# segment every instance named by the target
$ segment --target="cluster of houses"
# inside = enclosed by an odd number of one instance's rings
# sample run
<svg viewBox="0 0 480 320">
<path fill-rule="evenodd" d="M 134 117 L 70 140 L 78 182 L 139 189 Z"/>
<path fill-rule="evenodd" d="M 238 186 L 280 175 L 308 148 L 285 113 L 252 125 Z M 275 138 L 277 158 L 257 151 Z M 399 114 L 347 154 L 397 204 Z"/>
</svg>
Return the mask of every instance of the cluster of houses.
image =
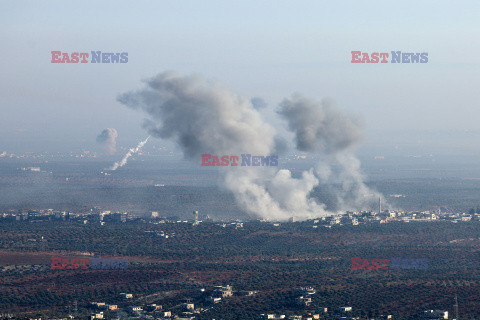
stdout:
<svg viewBox="0 0 480 320">
<path fill-rule="evenodd" d="M 177 217 L 163 218 L 159 217 L 159 213 L 155 212 L 145 213 L 142 217 L 125 212 L 112 212 L 108 210 L 101 210 L 97 208 L 93 208 L 89 211 L 80 213 L 76 213 L 64 211 L 56 211 L 52 209 L 38 210 L 10 210 L 6 212 L 0 212 L 0 220 L 25 221 L 34 222 L 47 221 L 77 221 L 85 224 L 90 223 L 99 223 L 102 225 L 113 223 L 150 223 L 154 224 L 177 223 L 183 223 L 190 224 L 193 220 L 182 220 Z M 334 215 L 311 220 L 314 228 L 323 227 L 331 228 L 332 226 L 345 225 L 358 225 L 368 223 L 411 222 L 418 221 L 428 222 L 431 221 L 448 221 L 453 223 L 473 221 L 480 221 L 480 213 L 471 210 L 467 213 L 463 212 L 454 213 L 425 211 L 420 212 L 414 211 L 408 212 L 402 211 L 382 210 L 380 207 L 378 211 L 360 211 L 356 212 L 350 211 Z M 217 225 L 224 228 L 243 229 L 245 223 L 238 220 L 226 222 L 217 223 Z M 198 212 L 193 221 L 194 226 L 200 224 Z M 168 238 L 172 235 L 158 233 L 157 236 Z M 293 217 L 288 222 L 295 222 L 300 219 Z M 280 226 L 282 223 L 273 222 L 275 226 Z M 212 222 L 211 218 L 207 218 L 204 222 Z"/>
<path fill-rule="evenodd" d="M 353 308 L 349 306 L 341 307 L 337 309 L 330 313 L 329 312 L 328 308 L 320 308 L 314 311 L 305 312 L 303 315 L 291 315 L 287 316 L 283 314 L 260 314 L 257 320 L 304 320 L 325 319 L 328 315 L 335 316 L 339 319 L 351 320 L 356 319 L 360 319 L 349 316 L 352 312 Z M 379 319 L 392 319 L 391 315 L 383 316 Z M 315 294 L 311 291 L 307 291 L 311 294 Z M 298 289 L 303 289 L 302 287 Z"/>
<path fill-rule="evenodd" d="M 287 315 L 281 314 L 265 313 L 258 316 L 257 320 L 302 320 L 325 319 L 326 316 L 331 315 L 335 315 L 342 319 L 352 319 L 354 318 L 347 316 L 352 313 L 353 308 L 349 306 L 340 307 L 329 314 L 328 308 L 320 308 L 316 310 L 312 311 L 304 312 L 301 316 L 300 314 L 285 316 Z M 305 287 L 298 287 L 293 290 L 293 295 L 296 306 L 309 307 L 312 302 L 312 296 L 316 294 L 316 290 L 310 286 Z M 391 319 L 391 316 L 387 317 L 381 319 Z"/>
<path fill-rule="evenodd" d="M 313 220 L 314 228 L 321 226 L 329 228 L 336 225 L 358 225 L 368 223 L 379 223 L 404 222 L 421 222 L 444 221 L 448 221 L 453 223 L 473 221 L 480 221 L 480 213 L 444 213 L 427 211 L 417 212 L 409 212 L 385 210 L 380 212 L 371 211 L 353 212 L 347 211 L 346 213 L 334 215 Z M 295 218 L 291 218 L 289 222 L 295 222 Z"/>
<path fill-rule="evenodd" d="M 309 286 L 310 287 L 301 287 L 297 288 L 294 290 L 295 302 L 297 305 L 304 306 L 310 306 L 312 300 L 311 296 L 315 294 L 317 292 L 316 291 L 313 287 Z"/>
<path fill-rule="evenodd" d="M 296 314 L 290 315 L 270 313 L 263 313 L 258 316 L 256 320 L 303 320 L 326 319 L 357 320 L 361 318 L 357 316 L 353 316 L 353 308 L 350 306 L 343 306 L 330 311 L 327 307 L 314 309 L 302 312 L 302 314 Z M 293 295 L 296 306 L 309 307 L 312 302 L 312 296 L 316 294 L 316 290 L 310 286 L 305 287 L 299 287 L 293 290 Z M 448 311 L 440 310 L 425 310 L 423 316 L 424 320 L 437 320 L 448 319 Z M 368 319 L 371 320 L 389 320 L 394 318 L 390 313 L 386 315 L 381 315 L 377 317 Z"/>
<path fill-rule="evenodd" d="M 205 301 L 211 303 L 216 303 L 221 302 L 223 298 L 224 299 L 231 297 L 235 294 L 239 296 L 252 296 L 259 292 L 255 291 L 238 291 L 234 292 L 232 286 L 228 285 L 224 286 L 215 286 L 213 290 L 210 294 L 206 296 Z"/>
<path fill-rule="evenodd" d="M 226 286 L 218 286 L 214 287 L 214 289 L 211 295 L 208 296 L 204 299 L 208 302 L 213 303 L 217 303 L 221 301 L 223 299 L 233 296 L 233 290 L 232 286 L 228 285 Z"/>
<path fill-rule="evenodd" d="M 287 316 L 283 314 L 274 314 L 270 313 L 260 314 L 256 320 L 305 320 L 326 319 L 333 318 L 331 319 L 350 320 L 360 320 L 360 317 L 351 316 L 353 309 L 352 307 L 346 306 L 348 307 L 341 307 L 329 312 L 328 308 L 321 308 L 317 310 L 313 311 L 307 312 L 301 315 L 291 315 Z M 442 310 L 426 310 L 423 315 L 423 319 L 428 320 L 436 320 L 449 319 L 448 315 L 448 311 Z M 371 320 L 388 320 L 393 319 L 393 315 L 380 315 L 380 316 L 368 319 Z"/>
<path fill-rule="evenodd" d="M 121 308 L 117 305 L 113 304 L 108 304 L 104 302 L 91 302 L 89 307 L 95 311 L 90 314 L 90 320 L 101 319 L 112 319 L 110 311 L 119 311 L 123 312 L 130 317 L 138 317 L 146 319 L 152 319 L 161 320 L 165 319 L 172 320 L 194 320 L 198 314 L 210 309 L 206 308 L 197 307 L 191 299 L 186 299 L 178 306 L 174 308 L 175 312 L 164 310 L 161 305 L 151 304 L 142 306 L 134 305 L 133 300 L 133 294 L 127 293 L 121 293 L 120 296 L 126 302 L 127 307 Z M 224 286 L 216 286 L 211 290 L 207 291 L 201 288 L 201 298 L 197 301 L 204 301 L 208 304 L 215 304 L 235 295 L 242 296 L 254 296 L 258 291 L 233 291 L 233 286 L 228 285 Z M 127 303 L 130 299 L 132 303 Z"/>
<path fill-rule="evenodd" d="M 106 319 L 106 311 L 119 311 L 121 310 L 125 312 L 130 315 L 134 316 L 139 315 L 144 313 L 148 313 L 152 319 L 167 319 L 171 318 L 172 314 L 170 311 L 164 311 L 161 305 L 154 304 L 150 304 L 145 306 L 130 305 L 122 310 L 119 306 L 114 304 L 108 304 L 104 302 L 90 302 L 90 308 L 96 310 L 90 314 L 90 320 L 101 319 Z M 133 294 L 127 293 L 120 293 L 121 299 L 128 300 L 133 299 Z M 107 317 L 110 319 L 112 317 Z"/>
</svg>

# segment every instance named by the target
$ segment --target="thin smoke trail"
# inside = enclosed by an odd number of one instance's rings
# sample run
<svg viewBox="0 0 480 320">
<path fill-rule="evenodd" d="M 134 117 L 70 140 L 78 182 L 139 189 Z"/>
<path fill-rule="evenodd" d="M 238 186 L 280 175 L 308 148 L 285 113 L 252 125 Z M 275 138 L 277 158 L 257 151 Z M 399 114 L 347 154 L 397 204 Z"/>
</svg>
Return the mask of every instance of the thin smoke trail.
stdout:
<svg viewBox="0 0 480 320">
<path fill-rule="evenodd" d="M 135 148 L 130 148 L 126 155 L 123 158 L 120 162 L 115 162 L 111 168 L 109 169 L 113 171 L 114 171 L 120 167 L 124 166 L 127 162 L 129 158 L 130 157 L 139 151 L 146 143 L 150 137 L 150 136 L 145 139 L 145 140 L 140 142 Z"/>
</svg>

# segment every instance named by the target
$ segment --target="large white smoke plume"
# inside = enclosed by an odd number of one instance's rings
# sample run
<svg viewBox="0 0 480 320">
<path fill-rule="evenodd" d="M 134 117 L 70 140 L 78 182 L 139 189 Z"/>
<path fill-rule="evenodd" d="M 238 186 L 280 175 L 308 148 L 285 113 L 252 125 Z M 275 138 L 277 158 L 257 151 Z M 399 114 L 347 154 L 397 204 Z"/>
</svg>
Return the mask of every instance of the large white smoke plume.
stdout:
<svg viewBox="0 0 480 320">
<path fill-rule="evenodd" d="M 96 141 L 100 144 L 102 145 L 106 152 L 110 154 L 114 154 L 116 151 L 116 140 L 118 136 L 117 130 L 113 128 L 109 128 L 105 129 L 97 136 Z"/>
<path fill-rule="evenodd" d="M 150 137 L 150 136 L 143 141 L 139 142 L 137 146 L 134 148 L 130 148 L 126 155 L 123 157 L 121 161 L 117 162 L 116 161 L 110 169 L 110 170 L 114 171 L 118 169 L 119 167 L 123 167 L 127 162 L 129 158 L 140 150 L 146 143 Z"/>
<path fill-rule="evenodd" d="M 197 75 L 184 77 L 168 71 L 146 81 L 146 88 L 136 92 L 131 92 L 120 95 L 118 100 L 127 106 L 144 112 L 148 116 L 143 127 L 153 136 L 174 141 L 180 146 L 186 158 L 200 163 L 201 154 L 226 155 L 239 155 L 243 153 L 265 156 L 275 154 L 284 147 L 282 141 L 276 134 L 276 130 L 267 123 L 263 121 L 258 110 L 258 105 L 264 106 L 258 98 L 252 100 L 239 96 L 218 83 L 207 81 L 202 77 Z M 362 209 L 370 201 L 363 201 L 368 194 L 375 194 L 367 188 L 356 164 L 357 159 L 348 153 L 352 145 L 359 140 L 361 133 L 358 125 L 332 105 L 319 104 L 298 96 L 282 101 L 279 113 L 287 119 L 290 130 L 295 133 L 297 148 L 303 151 L 322 152 L 342 170 L 336 176 L 343 185 L 338 194 L 337 209 L 351 208 Z M 223 178 L 223 186 L 233 192 L 238 203 L 251 214 L 268 219 L 311 218 L 327 215 L 333 213 L 326 209 L 326 205 L 310 196 L 320 181 L 331 181 L 335 170 L 325 170 L 330 164 L 324 161 L 317 167 L 304 172 L 300 178 L 293 177 L 290 171 L 285 169 L 279 170 L 275 167 L 219 167 Z"/>
</svg>

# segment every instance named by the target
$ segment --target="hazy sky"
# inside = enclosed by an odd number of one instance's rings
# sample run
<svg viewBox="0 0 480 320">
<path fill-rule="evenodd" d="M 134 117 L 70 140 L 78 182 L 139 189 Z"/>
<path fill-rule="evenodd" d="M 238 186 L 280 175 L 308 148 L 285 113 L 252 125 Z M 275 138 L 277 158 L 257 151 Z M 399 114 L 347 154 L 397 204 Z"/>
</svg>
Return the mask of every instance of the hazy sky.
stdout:
<svg viewBox="0 0 480 320">
<path fill-rule="evenodd" d="M 142 115 L 116 102 L 117 95 L 140 87 L 142 80 L 168 69 L 184 74 L 198 73 L 223 83 L 245 97 L 263 97 L 270 109 L 263 111 L 270 115 L 282 99 L 297 91 L 314 99 L 331 98 L 342 108 L 363 119 L 366 135 L 363 149 L 382 154 L 399 148 L 409 152 L 462 152 L 474 154 L 480 150 L 480 67 L 478 55 L 480 51 L 480 1 L 474 1 L 212 1 L 4 1 L 0 5 L 0 152 L 58 151 L 90 149 L 96 147 L 96 137 L 104 128 L 114 128 L 119 132 L 118 145 L 126 146 L 145 138 L 146 134 L 141 127 Z M 425 64 L 351 64 L 351 50 L 386 52 L 397 50 L 408 52 L 428 52 L 429 61 Z M 51 64 L 51 53 L 54 49 L 64 52 L 128 52 L 128 64 Z M 273 123 L 286 124 L 274 118 Z"/>
</svg>

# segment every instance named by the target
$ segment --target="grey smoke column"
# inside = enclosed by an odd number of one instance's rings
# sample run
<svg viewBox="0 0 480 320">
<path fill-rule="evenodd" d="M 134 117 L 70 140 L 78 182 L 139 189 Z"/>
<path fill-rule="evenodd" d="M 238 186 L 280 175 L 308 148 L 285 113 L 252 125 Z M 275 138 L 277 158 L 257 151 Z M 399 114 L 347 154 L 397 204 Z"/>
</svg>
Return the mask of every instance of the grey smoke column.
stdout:
<svg viewBox="0 0 480 320">
<path fill-rule="evenodd" d="M 96 141 L 103 146 L 104 149 L 110 154 L 112 154 L 116 152 L 116 140 L 118 136 L 116 129 L 112 128 L 108 128 L 106 129 L 105 129 L 97 136 Z"/>
<path fill-rule="evenodd" d="M 364 177 L 361 171 L 360 162 L 351 149 L 362 139 L 363 135 L 359 122 L 348 116 L 330 102 L 325 101 L 319 102 L 305 98 L 297 94 L 290 99 L 285 99 L 280 105 L 278 112 L 287 121 L 289 129 L 295 134 L 296 148 L 302 151 L 317 152 L 324 156 L 323 160 L 318 163 L 315 169 L 315 174 L 320 181 L 326 184 L 334 184 L 340 186 L 339 190 L 335 190 L 336 202 L 334 210 L 345 210 L 374 209 L 379 198 L 385 203 L 383 195 L 369 188 L 364 182 Z"/>
</svg>

